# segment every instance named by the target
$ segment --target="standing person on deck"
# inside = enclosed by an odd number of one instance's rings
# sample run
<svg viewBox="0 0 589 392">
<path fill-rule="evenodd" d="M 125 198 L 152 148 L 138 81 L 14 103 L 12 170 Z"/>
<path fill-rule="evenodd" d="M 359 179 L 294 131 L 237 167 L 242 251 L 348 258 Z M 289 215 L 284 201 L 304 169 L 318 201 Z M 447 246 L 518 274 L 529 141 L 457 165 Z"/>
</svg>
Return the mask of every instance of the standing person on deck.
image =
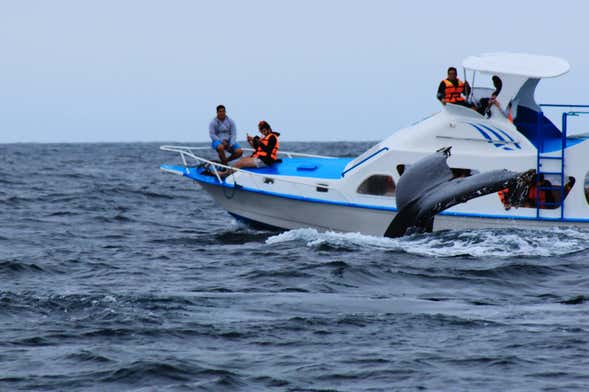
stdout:
<svg viewBox="0 0 589 392">
<path fill-rule="evenodd" d="M 209 123 L 209 134 L 212 141 L 211 145 L 213 149 L 217 151 L 221 163 L 225 165 L 229 162 L 242 156 L 243 152 L 240 146 L 236 141 L 236 126 L 234 121 L 226 115 L 226 109 L 224 105 L 218 105 L 216 109 L 217 116 Z M 226 156 L 226 151 L 231 154 L 228 159 Z"/>
<path fill-rule="evenodd" d="M 470 93 L 470 87 L 468 82 L 462 82 L 457 76 L 457 71 L 455 67 L 449 67 L 447 73 L 447 78 L 440 83 L 437 94 L 437 99 L 440 100 L 443 105 L 450 103 L 467 107 L 472 107 L 465 99 Z"/>
</svg>

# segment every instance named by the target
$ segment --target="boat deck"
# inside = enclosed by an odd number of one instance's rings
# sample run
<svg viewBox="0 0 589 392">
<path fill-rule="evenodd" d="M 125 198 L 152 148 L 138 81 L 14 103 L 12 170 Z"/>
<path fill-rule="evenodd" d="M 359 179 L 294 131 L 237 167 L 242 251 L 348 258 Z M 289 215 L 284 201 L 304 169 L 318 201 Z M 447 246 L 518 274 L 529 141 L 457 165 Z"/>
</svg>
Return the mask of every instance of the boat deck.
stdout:
<svg viewBox="0 0 589 392">
<path fill-rule="evenodd" d="M 265 168 L 247 168 L 242 170 L 265 175 L 274 176 L 286 176 L 312 178 L 327 179 L 340 179 L 345 167 L 354 158 L 327 158 L 305 157 L 295 157 L 293 158 L 283 158 L 282 162 L 277 163 Z M 205 170 L 203 167 L 191 167 L 187 168 L 179 165 L 162 165 L 161 169 L 183 175 L 194 180 L 211 183 L 218 183 L 217 177 L 204 174 Z"/>
<path fill-rule="evenodd" d="M 263 174 L 285 176 L 292 176 L 313 178 L 336 179 L 341 178 L 345 167 L 353 158 L 327 158 L 305 157 L 294 157 L 292 158 L 285 158 L 280 162 L 265 168 L 248 168 L 243 170 L 245 170 Z"/>
</svg>

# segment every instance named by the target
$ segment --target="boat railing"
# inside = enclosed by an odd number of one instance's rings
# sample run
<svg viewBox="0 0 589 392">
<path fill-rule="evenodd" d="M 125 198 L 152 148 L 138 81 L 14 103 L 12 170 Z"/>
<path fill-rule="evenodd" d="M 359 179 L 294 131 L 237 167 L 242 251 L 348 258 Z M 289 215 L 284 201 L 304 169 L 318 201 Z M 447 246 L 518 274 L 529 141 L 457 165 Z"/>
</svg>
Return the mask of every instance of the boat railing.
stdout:
<svg viewBox="0 0 589 392">
<path fill-rule="evenodd" d="M 567 117 L 572 116 L 576 117 L 579 116 L 589 114 L 589 105 L 585 104 L 540 104 L 539 106 L 542 108 L 560 108 L 573 109 L 571 110 L 566 110 L 562 112 L 562 126 L 561 130 L 563 138 L 563 143 L 566 143 L 566 138 L 577 137 L 586 137 L 588 132 L 586 132 L 583 134 L 576 134 L 570 137 L 567 127 Z M 585 110 L 576 110 L 578 109 L 587 109 Z M 542 111 L 539 113 L 543 115 Z"/>
<path fill-rule="evenodd" d="M 177 146 L 165 145 L 160 147 L 161 150 L 167 151 L 180 152 L 179 150 L 190 151 L 210 151 L 212 147 L 204 146 L 199 147 L 189 146 Z M 308 157 L 314 158 L 335 159 L 338 157 L 317 155 L 279 150 L 277 155 L 285 155 L 290 158 L 295 157 Z M 255 151 L 251 148 L 242 148 L 242 150 L 247 151 Z"/>
<path fill-rule="evenodd" d="M 264 183 L 275 182 L 289 183 L 314 188 L 318 191 L 323 192 L 334 192 L 341 196 L 344 200 L 349 201 L 349 198 L 343 193 L 326 183 L 312 183 L 300 181 L 293 179 L 287 179 L 267 173 L 259 173 L 247 170 L 240 169 L 204 158 L 195 154 L 194 151 L 210 150 L 210 147 L 201 147 L 179 146 L 164 145 L 159 148 L 164 151 L 175 152 L 180 154 L 183 164 L 187 174 L 189 173 L 189 167 L 187 158 L 193 159 L 201 164 L 208 164 L 219 182 L 223 184 L 223 179 L 220 174 L 218 168 L 222 168 L 226 170 L 231 170 L 230 177 L 237 173 L 255 178 L 261 178 Z M 335 159 L 334 157 L 283 151 L 278 153 L 290 157 L 298 156 L 307 157 Z M 233 176 L 234 186 L 239 185 Z M 242 149 L 248 151 L 253 151 L 253 149 L 247 148 Z"/>
</svg>

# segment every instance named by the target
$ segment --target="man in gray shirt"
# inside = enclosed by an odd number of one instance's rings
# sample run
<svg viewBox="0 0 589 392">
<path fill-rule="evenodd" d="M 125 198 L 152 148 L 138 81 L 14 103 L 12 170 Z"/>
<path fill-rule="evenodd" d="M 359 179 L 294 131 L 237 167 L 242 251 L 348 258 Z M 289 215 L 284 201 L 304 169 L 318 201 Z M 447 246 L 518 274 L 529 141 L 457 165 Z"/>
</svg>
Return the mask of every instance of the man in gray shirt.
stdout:
<svg viewBox="0 0 589 392">
<path fill-rule="evenodd" d="M 212 142 L 211 147 L 217 151 L 221 163 L 225 165 L 229 162 L 242 156 L 243 152 L 240 146 L 236 141 L 236 126 L 234 121 L 226 115 L 226 110 L 224 105 L 218 105 L 216 109 L 217 115 L 209 124 L 209 132 Z M 226 156 L 226 151 L 231 153 L 228 159 Z"/>
</svg>

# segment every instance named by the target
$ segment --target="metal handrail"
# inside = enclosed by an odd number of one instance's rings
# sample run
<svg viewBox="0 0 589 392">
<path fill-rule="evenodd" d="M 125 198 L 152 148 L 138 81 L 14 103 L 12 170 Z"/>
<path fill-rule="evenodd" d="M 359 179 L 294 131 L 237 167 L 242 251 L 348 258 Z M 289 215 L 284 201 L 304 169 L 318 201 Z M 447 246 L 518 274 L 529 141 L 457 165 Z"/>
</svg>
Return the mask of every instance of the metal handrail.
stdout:
<svg viewBox="0 0 589 392">
<path fill-rule="evenodd" d="M 285 151 L 278 151 L 278 155 L 285 155 L 291 158 L 294 156 L 317 158 L 333 159 L 337 159 L 337 157 L 301 153 Z M 178 146 L 165 145 L 160 147 L 161 150 L 170 151 L 174 151 L 170 148 L 180 148 L 190 150 L 210 150 L 211 148 L 206 146 L 204 147 L 179 146 Z M 249 151 L 255 151 L 251 148 L 242 148 L 242 150 Z"/>
<path fill-rule="evenodd" d="M 181 155 L 183 163 L 187 173 L 189 172 L 186 157 L 187 156 L 200 162 L 208 164 L 212 166 L 214 170 L 214 173 L 220 183 L 224 182 L 217 171 L 217 167 L 221 167 L 232 171 L 230 175 L 233 176 L 237 172 L 250 176 L 255 177 L 270 178 L 281 182 L 307 186 L 313 188 L 320 186 L 325 189 L 326 188 L 339 194 L 342 198 L 348 202 L 351 200 L 343 193 L 335 188 L 331 187 L 327 184 L 315 184 L 289 179 L 279 178 L 270 174 L 264 174 L 240 169 L 209 160 L 198 156 L 191 152 L 194 150 L 207 150 L 211 147 L 199 147 L 177 146 L 169 146 L 165 145 L 160 147 L 161 150 L 179 153 Z M 292 153 L 290 154 L 297 155 L 310 156 L 309 154 Z M 234 185 L 238 185 L 235 179 L 233 177 Z M 335 158 L 333 157 L 323 157 L 326 158 Z M 313 157 L 322 157 L 320 156 L 311 156 Z"/>
<path fill-rule="evenodd" d="M 541 104 L 538 106 L 543 107 L 572 107 L 585 108 L 589 108 L 589 105 L 571 104 Z"/>
</svg>

